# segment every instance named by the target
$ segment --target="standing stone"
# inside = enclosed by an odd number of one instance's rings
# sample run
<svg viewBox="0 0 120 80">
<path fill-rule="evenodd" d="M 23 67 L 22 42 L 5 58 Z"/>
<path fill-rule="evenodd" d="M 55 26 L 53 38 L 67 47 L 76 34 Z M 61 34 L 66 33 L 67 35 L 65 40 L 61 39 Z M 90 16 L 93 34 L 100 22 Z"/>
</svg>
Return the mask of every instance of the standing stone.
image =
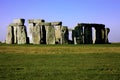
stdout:
<svg viewBox="0 0 120 80">
<path fill-rule="evenodd" d="M 61 36 L 61 32 L 62 22 L 51 22 L 51 25 L 53 25 L 55 29 L 55 40 L 57 44 L 60 44 L 61 40 L 60 42 Z"/>
<path fill-rule="evenodd" d="M 17 26 L 17 43 L 20 44 L 24 44 L 29 43 L 27 41 L 27 37 L 26 26 Z"/>
<path fill-rule="evenodd" d="M 96 35 L 96 39 L 95 44 L 100 44 L 101 40 L 100 37 L 101 37 L 100 33 L 101 35 L 100 26 L 96 25 L 95 24 Z"/>
<path fill-rule="evenodd" d="M 43 38 L 47 38 L 42 35 L 46 35 L 45 32 L 46 34 L 45 30 L 45 26 L 40 24 L 45 22 L 45 20 L 41 19 L 37 19 L 33 20 L 35 19 L 31 19 L 29 20 L 28 20 L 29 34 L 30 39 L 30 43 L 37 44 L 41 44 L 41 43 L 45 44 L 46 40 Z M 36 30 L 37 30 L 37 31 L 36 32 Z"/>
<path fill-rule="evenodd" d="M 102 39 L 102 44 L 105 44 L 105 25 L 102 25 L 101 27 Z"/>
<path fill-rule="evenodd" d="M 12 22 L 16 24 L 14 27 L 14 34 L 15 42 L 14 43 L 20 44 L 24 44 L 28 43 L 27 40 L 28 40 L 26 26 L 24 26 L 25 20 L 26 19 L 16 19 Z"/>
<path fill-rule="evenodd" d="M 79 25 L 75 27 L 74 32 L 74 36 L 75 38 L 73 39 L 77 39 L 73 41 L 76 41 L 76 44 L 83 44 L 84 43 L 83 32 L 83 26 L 81 24 L 77 24 Z"/>
<path fill-rule="evenodd" d="M 25 44 L 29 42 L 27 42 L 28 40 L 26 28 L 24 25 L 25 20 L 23 19 L 15 19 L 12 24 L 10 24 L 8 28 L 9 28 L 8 33 L 8 35 L 6 39 L 6 43 L 12 44 L 10 43 L 17 44 Z M 10 36 L 9 37 L 9 35 L 10 35 Z"/>
<path fill-rule="evenodd" d="M 84 25 L 84 44 L 92 44 L 93 43 L 92 40 L 92 27 L 88 24 L 89 25 Z"/>
<path fill-rule="evenodd" d="M 105 43 L 109 43 L 108 36 L 108 35 L 110 31 L 110 29 L 109 28 L 105 28 Z"/>
<path fill-rule="evenodd" d="M 41 34 L 41 30 L 39 25 L 37 25 L 33 27 L 32 36 L 33 44 L 40 44 L 41 37 L 40 32 Z"/>
<path fill-rule="evenodd" d="M 95 24 L 96 34 L 96 42 L 94 43 L 99 44 L 103 44 L 104 42 L 104 28 L 102 24 L 97 24 L 96 26 Z"/>
<path fill-rule="evenodd" d="M 28 23 L 29 31 L 29 36 L 28 34 L 30 43 L 34 43 L 33 42 L 32 38 L 33 40 L 32 35 L 33 31 L 34 23 Z"/>
<path fill-rule="evenodd" d="M 61 29 L 61 44 L 68 44 L 69 38 L 69 34 L 67 26 L 62 26 Z"/>
<path fill-rule="evenodd" d="M 94 27 L 93 26 L 92 33 L 93 31 L 92 35 L 93 34 L 92 36 L 93 44 L 95 44 L 96 36 L 96 31 Z"/>
<path fill-rule="evenodd" d="M 51 23 L 47 23 L 45 24 L 46 30 L 46 44 L 55 44 L 55 31 L 54 26 L 51 25 Z"/>
<path fill-rule="evenodd" d="M 14 43 L 13 30 L 13 26 L 9 25 L 7 30 L 6 43 L 7 44 L 13 44 Z"/>
<path fill-rule="evenodd" d="M 72 40 L 74 44 L 77 44 L 75 34 L 75 30 L 72 30 Z"/>
<path fill-rule="evenodd" d="M 42 44 L 46 44 L 46 33 L 45 22 L 44 24 L 40 24 L 40 31 L 41 29 L 40 34 L 41 38 L 40 43 Z"/>
<path fill-rule="evenodd" d="M 13 26 L 14 32 L 14 44 L 17 44 L 17 25 L 15 25 Z"/>
</svg>

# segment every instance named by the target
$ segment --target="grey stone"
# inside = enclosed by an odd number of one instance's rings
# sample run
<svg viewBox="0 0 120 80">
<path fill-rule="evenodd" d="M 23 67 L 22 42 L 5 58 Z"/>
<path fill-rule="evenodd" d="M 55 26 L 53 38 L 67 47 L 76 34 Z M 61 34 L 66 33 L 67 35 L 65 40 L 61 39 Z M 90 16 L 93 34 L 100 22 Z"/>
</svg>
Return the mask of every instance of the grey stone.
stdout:
<svg viewBox="0 0 120 80">
<path fill-rule="evenodd" d="M 34 23 L 38 24 L 42 22 L 45 22 L 45 20 L 41 19 L 30 19 L 29 18 L 28 23 Z"/>
<path fill-rule="evenodd" d="M 84 44 L 92 44 L 93 43 L 92 38 L 92 27 L 90 25 L 86 25 L 85 27 L 84 25 Z"/>
<path fill-rule="evenodd" d="M 55 40 L 57 44 L 60 44 L 61 43 L 60 38 L 61 40 L 61 32 L 62 22 L 51 22 L 51 25 L 54 26 L 55 30 Z"/>
<path fill-rule="evenodd" d="M 105 43 L 105 38 L 104 25 L 100 24 L 96 26 L 95 25 L 96 33 L 96 39 L 95 43 L 97 44 L 101 44 Z"/>
<path fill-rule="evenodd" d="M 17 24 L 15 23 L 11 23 L 8 27 L 8 29 L 11 25 L 12 29 L 11 27 L 12 31 L 13 41 L 12 40 L 13 44 L 17 44 Z M 8 31 L 9 33 L 9 30 Z"/>
<path fill-rule="evenodd" d="M 96 38 L 96 31 L 94 27 L 92 31 L 92 36 L 93 44 L 95 44 Z"/>
<path fill-rule="evenodd" d="M 69 38 L 69 34 L 67 26 L 62 26 L 61 29 L 61 44 L 68 44 Z"/>
<path fill-rule="evenodd" d="M 12 24 L 10 24 L 8 28 L 8 32 L 6 40 L 6 43 L 13 44 L 11 43 L 16 44 L 25 44 L 29 42 L 27 42 L 28 40 L 26 28 L 24 25 L 25 20 L 23 19 L 15 19 Z M 9 37 L 9 35 L 10 35 L 10 36 Z"/>
<path fill-rule="evenodd" d="M 25 22 L 25 19 L 14 19 L 13 22 L 14 23 L 18 25 L 19 25 L 23 26 Z"/>
<path fill-rule="evenodd" d="M 105 28 L 105 43 L 109 43 L 108 36 L 108 35 L 110 31 L 110 29 L 109 28 Z"/>
<path fill-rule="evenodd" d="M 78 44 L 76 42 L 75 31 L 76 30 L 72 30 L 72 40 L 74 44 Z"/>
<path fill-rule="evenodd" d="M 41 30 L 39 25 L 35 25 L 37 26 L 33 26 L 32 35 L 33 44 L 40 44 L 41 37 L 40 32 L 41 34 Z"/>
<path fill-rule="evenodd" d="M 78 44 L 83 44 L 84 43 L 83 32 L 83 26 L 81 25 L 79 25 L 75 27 L 74 32 L 74 38 L 75 36 L 74 40 L 75 42 L 73 43 Z M 76 39 L 76 40 L 75 41 L 75 39 Z"/>
<path fill-rule="evenodd" d="M 14 43 L 13 30 L 13 26 L 11 26 L 9 25 L 7 30 L 6 43 L 7 44 L 13 44 Z"/>
<path fill-rule="evenodd" d="M 37 44 L 46 43 L 46 39 L 45 41 L 46 37 L 42 35 L 46 35 L 45 32 L 46 34 L 45 29 L 44 23 L 46 21 L 42 19 L 31 19 L 29 20 L 28 20 L 29 34 L 30 39 L 30 43 Z"/>
<path fill-rule="evenodd" d="M 26 26 L 17 26 L 17 43 L 20 44 L 24 44 L 29 43 L 27 41 L 27 37 Z"/>
<path fill-rule="evenodd" d="M 33 28 L 34 26 L 35 28 L 34 23 L 28 23 L 29 32 L 28 33 L 30 43 L 33 43 L 33 37 L 32 36 L 33 32 Z"/>
<path fill-rule="evenodd" d="M 51 25 L 51 23 L 47 23 L 45 24 L 46 30 L 46 44 L 55 44 L 55 31 L 54 26 Z"/>
<path fill-rule="evenodd" d="M 15 26 L 17 25 L 13 26 L 14 31 L 13 29 L 14 33 L 13 32 L 14 39 L 14 44 L 17 44 L 17 26 Z"/>
<path fill-rule="evenodd" d="M 46 32 L 45 25 L 41 25 L 41 29 L 40 27 L 41 31 L 41 34 L 40 32 L 41 38 L 41 44 L 46 44 Z"/>
<path fill-rule="evenodd" d="M 106 43 L 105 42 L 105 27 L 103 27 L 101 28 L 102 38 L 102 44 Z"/>
<path fill-rule="evenodd" d="M 51 25 L 56 26 L 60 25 L 61 26 L 62 26 L 62 22 L 51 22 Z"/>
</svg>

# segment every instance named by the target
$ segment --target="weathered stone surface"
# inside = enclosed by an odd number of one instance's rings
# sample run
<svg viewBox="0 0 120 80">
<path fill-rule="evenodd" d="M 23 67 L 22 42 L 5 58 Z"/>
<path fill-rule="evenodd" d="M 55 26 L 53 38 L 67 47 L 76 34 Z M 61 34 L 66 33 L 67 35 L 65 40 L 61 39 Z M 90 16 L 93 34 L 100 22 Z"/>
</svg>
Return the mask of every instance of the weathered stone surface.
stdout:
<svg viewBox="0 0 120 80">
<path fill-rule="evenodd" d="M 27 42 L 28 40 L 26 28 L 24 25 L 25 20 L 23 19 L 15 19 L 12 24 L 10 24 L 8 28 L 8 32 L 6 40 L 6 43 L 13 44 L 11 43 L 16 44 L 25 44 L 29 42 Z"/>
<path fill-rule="evenodd" d="M 75 34 L 75 30 L 72 30 L 72 40 L 74 44 L 77 44 Z"/>
<path fill-rule="evenodd" d="M 51 25 L 51 23 L 46 23 L 45 27 L 46 25 L 46 44 L 55 44 L 55 31 L 54 26 Z"/>
<path fill-rule="evenodd" d="M 60 42 L 61 36 L 61 32 L 62 22 L 51 22 L 51 25 L 54 26 L 55 30 L 55 38 L 56 44 L 60 44 L 61 40 Z"/>
<path fill-rule="evenodd" d="M 30 19 L 29 18 L 28 23 L 34 23 L 39 24 L 37 23 L 45 22 L 45 20 L 41 19 Z"/>
<path fill-rule="evenodd" d="M 73 43 L 78 44 L 83 44 L 84 43 L 83 32 L 83 26 L 79 25 L 75 27 L 74 32 L 74 38 L 75 36 L 74 40 L 75 42 Z M 75 41 L 75 39 L 76 39 L 76 40 Z"/>
<path fill-rule="evenodd" d="M 61 26 L 54 26 L 55 30 L 55 35 L 56 43 L 60 44 L 61 34 Z"/>
<path fill-rule="evenodd" d="M 56 26 L 60 25 L 61 26 L 62 26 L 62 22 L 51 22 L 51 25 Z"/>
<path fill-rule="evenodd" d="M 29 20 L 28 20 L 29 34 L 30 39 L 30 43 L 37 44 L 42 44 L 40 43 L 45 44 L 46 42 L 46 38 L 45 34 L 46 36 L 45 32 L 46 34 L 45 29 L 44 22 L 46 21 L 42 19 L 31 19 Z M 36 30 L 37 30 L 37 31 L 36 32 Z M 44 35 L 44 36 L 43 37 L 43 35 Z"/>
<path fill-rule="evenodd" d="M 96 31 L 94 27 L 92 30 L 92 36 L 93 44 L 95 44 L 96 38 Z"/>
<path fill-rule="evenodd" d="M 33 43 L 33 38 L 32 37 L 33 31 L 34 23 L 28 23 L 29 33 L 28 31 L 29 41 L 31 43 Z"/>
<path fill-rule="evenodd" d="M 6 39 L 6 44 L 13 44 L 14 43 L 13 30 L 13 26 L 8 26 Z"/>
<path fill-rule="evenodd" d="M 85 23 L 79 23 L 78 26 L 82 26 L 84 31 L 82 32 L 84 32 L 83 35 L 84 33 L 83 38 L 84 38 L 83 43 L 88 44 L 94 43 L 92 44 L 96 43 L 97 44 L 101 44 L 105 43 L 105 25 L 103 24 L 99 24 Z M 92 28 L 94 28 L 94 34 L 93 36 L 93 32 Z M 77 36 L 76 38 L 76 44 L 77 42 Z M 78 32 L 77 34 L 79 34 Z M 88 28 L 88 26 L 89 26 L 89 27 Z M 78 28 L 78 30 L 79 30 L 79 29 Z"/>
<path fill-rule="evenodd" d="M 69 30 L 72 31 L 72 40 L 74 41 L 69 40 L 69 33 L 71 34 L 66 26 L 62 26 L 62 22 L 55 22 L 45 23 L 45 20 L 41 19 L 32 19 L 28 20 L 29 34 L 29 36 L 30 38 L 27 37 L 27 34 L 25 24 L 24 26 L 25 20 L 23 19 L 15 19 L 12 24 L 10 24 L 8 28 L 8 32 L 6 38 L 6 43 L 9 44 L 25 44 L 29 42 L 30 39 L 30 43 L 37 44 L 66 44 L 75 42 L 73 43 L 76 44 L 89 44 L 93 43 L 98 44 L 109 43 L 108 39 L 108 35 L 110 31 L 110 29 L 109 28 L 105 28 L 105 26 L 104 24 L 100 24 L 84 23 L 78 23 L 78 25 L 73 29 L 75 30 Z"/>
<path fill-rule="evenodd" d="M 106 43 L 105 42 L 105 27 L 103 28 L 101 28 L 102 38 L 102 44 Z"/>
<path fill-rule="evenodd" d="M 40 32 L 41 36 L 41 44 L 46 44 L 46 30 L 44 25 L 41 25 L 41 34 Z"/>
<path fill-rule="evenodd" d="M 32 35 L 33 44 L 40 44 L 41 37 L 40 32 L 41 34 L 41 30 L 39 25 L 35 26 L 33 26 Z"/>
<path fill-rule="evenodd" d="M 93 43 L 92 38 L 92 27 L 90 25 L 86 25 L 85 27 L 84 25 L 84 44 L 92 44 Z"/>
<path fill-rule="evenodd" d="M 15 26 L 17 25 L 13 26 L 14 31 L 13 29 L 14 32 L 13 34 L 14 36 L 14 44 L 17 44 L 17 26 Z"/>
<path fill-rule="evenodd" d="M 62 26 L 61 29 L 61 44 L 68 44 L 69 38 L 69 34 L 67 26 Z"/>
<path fill-rule="evenodd" d="M 96 39 L 95 43 L 97 44 L 101 44 L 105 43 L 105 38 L 104 34 L 105 36 L 104 27 L 102 24 L 98 24 L 100 25 L 95 26 L 96 32 Z"/>
<path fill-rule="evenodd" d="M 105 28 L 105 43 L 109 43 L 108 36 L 108 35 L 110 31 L 110 29 L 109 28 Z"/>
<path fill-rule="evenodd" d="M 25 19 L 14 19 L 13 22 L 14 23 L 18 25 L 19 25 L 23 26 L 25 22 Z"/>
<path fill-rule="evenodd" d="M 27 42 L 27 37 L 26 26 L 17 26 L 17 43 L 20 44 L 26 44 Z"/>
</svg>

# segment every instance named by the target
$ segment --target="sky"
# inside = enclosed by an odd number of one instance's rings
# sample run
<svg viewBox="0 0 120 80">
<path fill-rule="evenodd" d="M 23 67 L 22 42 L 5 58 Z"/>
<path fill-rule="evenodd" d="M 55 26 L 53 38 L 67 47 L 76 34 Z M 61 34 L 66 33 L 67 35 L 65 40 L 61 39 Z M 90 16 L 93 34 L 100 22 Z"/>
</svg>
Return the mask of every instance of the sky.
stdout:
<svg viewBox="0 0 120 80">
<path fill-rule="evenodd" d="M 77 24 L 78 23 L 96 23 L 105 24 L 105 26 L 110 28 L 109 39 L 110 42 L 120 42 L 120 0 L 0 0 L 1 1 L 0 4 L 0 41 L 4 41 L 6 37 L 7 32 L 7 28 L 9 24 L 13 22 L 14 19 L 19 18 L 24 18 L 26 21 L 25 20 L 25 25 L 28 26 L 27 21 L 28 19 L 43 19 L 47 22 L 62 21 L 64 26 L 68 26 L 68 28 L 74 28 Z"/>
</svg>

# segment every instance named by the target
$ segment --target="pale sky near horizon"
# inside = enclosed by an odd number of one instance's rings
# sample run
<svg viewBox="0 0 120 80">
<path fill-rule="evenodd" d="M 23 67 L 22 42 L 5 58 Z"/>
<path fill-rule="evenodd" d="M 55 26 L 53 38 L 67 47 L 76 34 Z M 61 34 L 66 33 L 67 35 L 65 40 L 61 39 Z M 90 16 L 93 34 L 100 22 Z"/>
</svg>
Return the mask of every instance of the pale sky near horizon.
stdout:
<svg viewBox="0 0 120 80">
<path fill-rule="evenodd" d="M 46 22 L 58 21 L 62 21 L 64 26 L 68 26 L 70 28 L 74 28 L 77 24 L 78 23 L 96 23 L 105 24 L 107 28 L 108 27 L 110 28 L 110 32 L 109 37 L 110 42 L 120 42 L 120 0 L 1 0 L 0 5 L 0 41 L 4 41 L 6 37 L 7 30 L 7 26 L 11 23 L 12 23 L 13 19 L 19 18 L 23 18 L 26 20 L 26 24 L 25 24 L 27 27 L 27 20 L 30 19 L 45 19 Z"/>
</svg>

